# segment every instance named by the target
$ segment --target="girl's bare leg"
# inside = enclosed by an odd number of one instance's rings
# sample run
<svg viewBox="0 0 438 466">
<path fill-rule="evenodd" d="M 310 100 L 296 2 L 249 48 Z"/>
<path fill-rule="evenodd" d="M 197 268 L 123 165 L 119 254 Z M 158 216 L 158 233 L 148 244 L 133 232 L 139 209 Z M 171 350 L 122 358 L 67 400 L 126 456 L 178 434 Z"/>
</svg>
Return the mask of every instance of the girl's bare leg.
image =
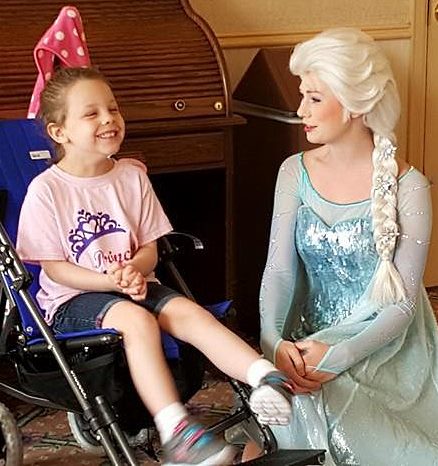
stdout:
<svg viewBox="0 0 438 466">
<path fill-rule="evenodd" d="M 244 341 L 220 323 L 206 310 L 187 298 L 181 297 L 175 297 L 165 304 L 158 317 L 158 321 L 161 327 L 172 335 L 195 346 L 200 351 L 225 374 L 248 384 L 255 388 L 250 397 L 250 405 L 252 409 L 258 416 L 260 422 L 270 424 L 280 424 L 285 425 L 290 421 L 291 411 L 291 396 L 292 388 L 285 375 L 277 372 L 272 363 L 263 358 Z"/>
<path fill-rule="evenodd" d="M 102 328 L 113 328 L 119 331 L 123 336 L 124 346 L 131 375 L 135 386 L 143 402 L 151 413 L 154 416 L 165 407 L 179 400 L 177 392 L 163 353 L 159 328 L 155 316 L 141 307 L 128 301 L 122 301 L 113 305 L 106 314 L 102 323 Z"/>
<path fill-rule="evenodd" d="M 196 464 L 200 466 L 217 466 L 231 463 L 234 456 L 234 449 L 219 438 L 213 437 L 198 425 L 186 417 L 188 413 L 180 401 L 162 350 L 160 333 L 157 321 L 154 315 L 137 305 L 128 301 L 122 301 L 113 305 L 104 317 L 102 328 L 116 328 L 123 336 L 125 350 L 132 379 L 141 398 L 146 406 L 153 416 L 162 441 L 166 464 Z M 190 441 L 194 437 L 198 439 L 194 442 Z"/>
<path fill-rule="evenodd" d="M 192 301 L 182 297 L 178 297 L 171 300 L 164 306 L 159 315 L 158 320 L 160 327 L 175 337 L 191 344 L 201 351 L 204 355 L 224 373 L 243 382 L 247 382 L 247 372 L 252 363 L 260 359 L 260 355 L 244 341 L 224 326 L 206 310 Z"/>
</svg>

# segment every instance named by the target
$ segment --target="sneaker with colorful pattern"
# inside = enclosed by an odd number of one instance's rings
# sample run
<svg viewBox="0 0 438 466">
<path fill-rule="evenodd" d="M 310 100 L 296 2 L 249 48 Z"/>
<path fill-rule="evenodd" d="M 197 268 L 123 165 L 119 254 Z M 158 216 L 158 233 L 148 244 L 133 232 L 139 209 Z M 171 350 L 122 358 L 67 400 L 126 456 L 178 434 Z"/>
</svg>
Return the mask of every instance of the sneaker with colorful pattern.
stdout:
<svg viewBox="0 0 438 466">
<path fill-rule="evenodd" d="M 286 375 L 279 371 L 272 371 L 262 378 L 257 388 L 254 389 L 250 397 L 250 407 L 257 415 L 258 419 L 262 424 L 277 425 L 287 425 L 290 421 L 292 413 L 292 401 L 293 389 Z"/>
<path fill-rule="evenodd" d="M 177 426 L 171 439 L 163 445 L 163 466 L 190 466 L 194 465 L 201 466 L 215 466 L 231 464 L 235 455 L 235 451 L 233 447 L 215 435 L 206 431 L 201 425 L 193 421 L 189 418 L 184 418 Z"/>
</svg>

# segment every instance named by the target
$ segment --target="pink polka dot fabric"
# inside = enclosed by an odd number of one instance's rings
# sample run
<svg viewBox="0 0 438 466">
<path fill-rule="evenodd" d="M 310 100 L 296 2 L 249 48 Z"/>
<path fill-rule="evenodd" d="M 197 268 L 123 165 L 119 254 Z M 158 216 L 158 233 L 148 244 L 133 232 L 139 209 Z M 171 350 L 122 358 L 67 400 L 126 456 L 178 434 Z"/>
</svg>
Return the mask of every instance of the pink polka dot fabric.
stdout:
<svg viewBox="0 0 438 466">
<path fill-rule="evenodd" d="M 72 6 L 65 6 L 61 10 L 57 18 L 50 28 L 44 34 L 34 49 L 34 58 L 38 71 L 38 76 L 36 81 L 28 111 L 27 118 L 34 118 L 38 112 L 40 104 L 40 94 L 44 86 L 46 81 L 50 79 L 54 70 L 54 63 L 56 58 L 62 67 L 90 66 L 90 60 L 81 18 L 78 10 Z"/>
</svg>

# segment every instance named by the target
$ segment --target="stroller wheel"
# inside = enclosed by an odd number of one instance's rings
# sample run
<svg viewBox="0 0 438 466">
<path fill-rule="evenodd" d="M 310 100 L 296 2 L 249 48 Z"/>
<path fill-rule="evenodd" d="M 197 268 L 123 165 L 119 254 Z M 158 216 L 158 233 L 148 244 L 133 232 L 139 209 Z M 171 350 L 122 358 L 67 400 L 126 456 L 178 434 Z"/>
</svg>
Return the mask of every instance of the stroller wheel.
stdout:
<svg viewBox="0 0 438 466">
<path fill-rule="evenodd" d="M 21 466 L 23 463 L 23 455 L 21 434 L 18 428 L 14 417 L 7 407 L 2 403 L 0 403 L 0 465 L 11 466 Z"/>
<path fill-rule="evenodd" d="M 100 455 L 105 453 L 103 448 L 99 441 L 96 438 L 89 425 L 83 418 L 81 414 L 71 412 L 67 412 L 67 417 L 70 428 L 74 438 L 79 445 L 82 449 L 93 454 Z"/>
</svg>

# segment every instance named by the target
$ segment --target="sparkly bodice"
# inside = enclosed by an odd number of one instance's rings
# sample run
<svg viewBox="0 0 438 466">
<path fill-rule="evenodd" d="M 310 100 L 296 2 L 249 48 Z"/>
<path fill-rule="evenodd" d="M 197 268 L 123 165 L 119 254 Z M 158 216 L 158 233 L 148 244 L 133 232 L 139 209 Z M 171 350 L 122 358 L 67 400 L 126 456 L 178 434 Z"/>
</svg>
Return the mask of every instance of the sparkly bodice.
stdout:
<svg viewBox="0 0 438 466">
<path fill-rule="evenodd" d="M 305 266 L 306 280 L 308 289 L 307 300 L 301 309 L 303 330 L 308 334 L 336 324 L 350 315 L 352 309 L 365 290 L 373 274 L 378 260 L 374 244 L 370 217 L 355 218 L 338 222 L 329 227 L 311 208 L 304 205 L 298 209 L 295 239 L 297 250 Z"/>
<path fill-rule="evenodd" d="M 260 294 L 261 344 L 264 353 L 272 360 L 292 347 L 284 340 L 305 338 L 328 345 L 328 349 L 315 368 L 317 372 L 335 374 L 335 378 L 310 395 L 293 396 L 293 416 L 289 426 L 272 426 L 279 448 L 298 449 L 326 449 L 326 466 L 386 466 L 405 465 L 438 466 L 438 388 L 438 338 L 435 319 L 422 284 L 422 276 L 427 255 L 431 221 L 429 182 L 419 171 L 412 169 L 398 179 L 397 218 L 401 230 L 392 262 L 403 282 L 407 300 L 381 305 L 375 302 L 370 292 L 377 278 L 377 259 L 372 232 L 372 207 L 370 199 L 344 204 L 338 204 L 322 197 L 313 187 L 303 162 L 302 154 L 289 157 L 282 165 L 277 180 L 267 264 L 264 272 Z"/>
<path fill-rule="evenodd" d="M 264 353 L 273 359 L 276 349 L 283 339 L 300 339 L 315 333 L 315 337 L 332 345 L 324 360 L 324 367 L 338 373 L 370 354 L 376 347 L 402 333 L 411 321 L 420 289 L 427 252 L 431 222 L 429 181 L 417 170 L 411 169 L 399 178 L 397 209 L 400 231 L 393 262 L 403 282 L 406 299 L 394 305 L 378 306 L 369 294 L 375 283 L 378 259 L 373 240 L 372 223 L 372 204 L 370 199 L 341 204 L 325 199 L 314 188 L 303 161 L 302 153 L 289 158 L 282 164 L 277 181 L 268 255 L 260 292 L 261 344 Z"/>
</svg>

